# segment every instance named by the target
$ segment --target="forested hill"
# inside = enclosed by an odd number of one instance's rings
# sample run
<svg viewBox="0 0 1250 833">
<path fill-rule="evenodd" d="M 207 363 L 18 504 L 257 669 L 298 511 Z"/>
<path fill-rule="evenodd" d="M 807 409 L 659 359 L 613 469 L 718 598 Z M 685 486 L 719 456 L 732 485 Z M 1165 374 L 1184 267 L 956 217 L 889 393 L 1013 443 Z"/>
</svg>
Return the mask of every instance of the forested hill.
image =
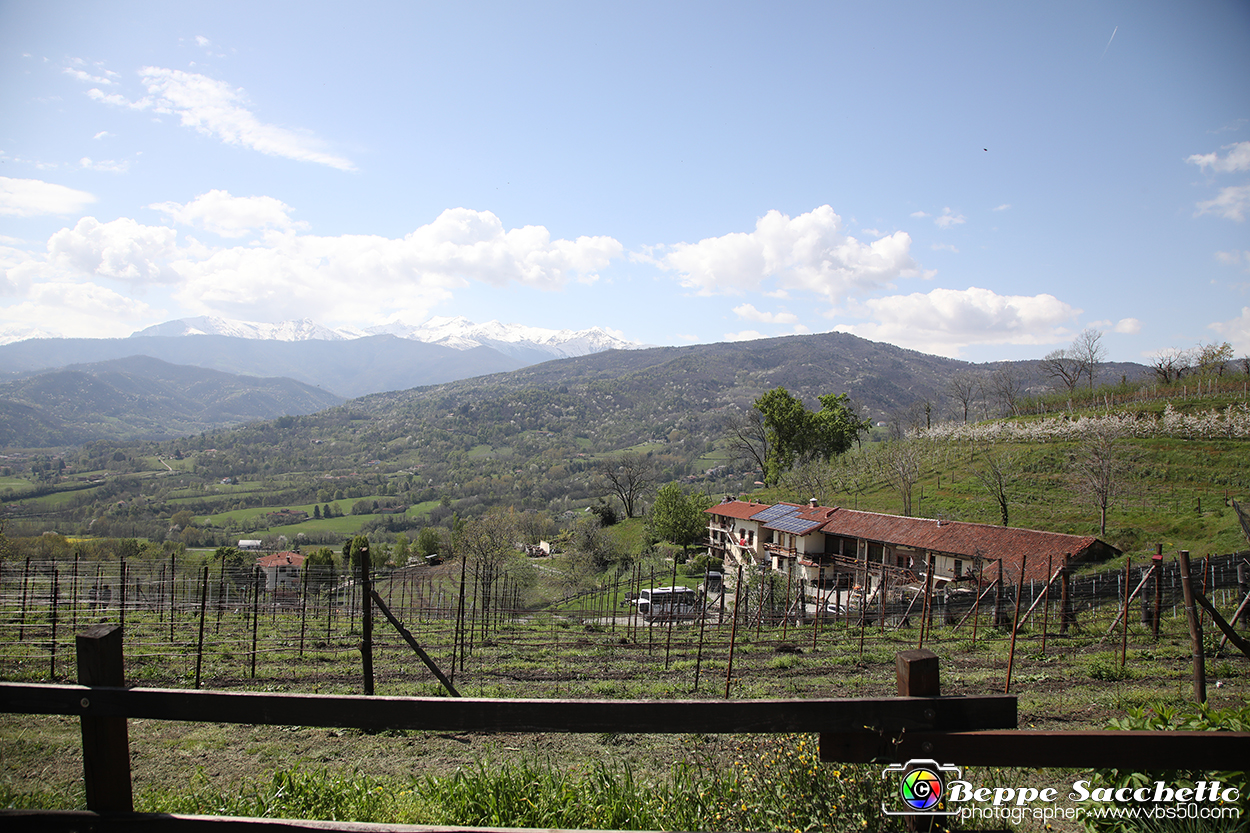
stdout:
<svg viewBox="0 0 1250 833">
<path fill-rule="evenodd" d="M 965 372 L 987 380 L 998 369 L 1010 370 L 1024 392 L 1048 389 L 1050 383 L 1039 375 L 1036 361 L 977 364 L 917 352 L 843 333 L 827 333 L 748 341 L 601 353 L 529 366 L 518 370 L 427 387 L 363 397 L 352 404 L 372 413 L 384 413 L 396 407 L 418 407 L 423 403 L 487 405 L 523 393 L 531 397 L 538 392 L 589 400 L 592 411 L 637 411 L 636 417 L 654 416 L 657 424 L 690 410 L 705 413 L 732 405 L 745 407 L 763 393 L 781 385 L 815 408 L 818 395 L 846 392 L 865 416 L 881 421 L 902 410 L 929 402 L 935 421 L 952 412 L 947 393 L 951 378 Z M 1099 380 L 1141 379 L 1149 375 L 1148 367 L 1132 363 L 1109 363 L 1101 366 Z M 593 403 L 597 396 L 611 397 L 606 406 Z"/>
<path fill-rule="evenodd" d="M 292 379 L 240 376 L 203 368 L 175 365 L 145 356 L 73 366 L 0 385 L 0 447 L 41 447 L 71 445 L 102 439 L 123 442 L 139 439 L 164 439 L 291 414 L 305 414 L 326 409 L 342 402 L 342 398 Z"/>
</svg>

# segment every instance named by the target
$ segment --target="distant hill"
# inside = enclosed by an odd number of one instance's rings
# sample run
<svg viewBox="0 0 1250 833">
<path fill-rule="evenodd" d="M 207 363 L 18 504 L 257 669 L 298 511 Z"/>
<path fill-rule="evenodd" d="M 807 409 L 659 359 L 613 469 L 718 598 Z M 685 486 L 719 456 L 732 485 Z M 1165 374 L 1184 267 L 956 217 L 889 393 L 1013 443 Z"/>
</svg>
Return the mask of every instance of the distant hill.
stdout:
<svg viewBox="0 0 1250 833">
<path fill-rule="evenodd" d="M 259 378 L 170 363 L 146 356 L 133 357 L 73 366 L 36 375 L 0 385 L 0 447 L 43 447 L 79 444 L 101 438 L 123 442 L 145 439 L 166 439 L 287 415 L 303 415 L 339 405 L 344 399 L 326 391 L 288 378 Z"/>
<path fill-rule="evenodd" d="M 461 350 L 383 334 L 350 340 L 313 340 L 283 341 L 213 335 L 153 336 L 123 339 L 34 339 L 0 345 L 0 373 L 11 378 L 78 364 L 140 356 L 154 357 L 170 363 L 219 370 L 227 373 L 267 377 L 287 377 L 348 398 L 381 391 L 405 389 L 520 368 L 525 362 L 487 347 Z"/>
<path fill-rule="evenodd" d="M 364 398 L 360 403 L 370 409 L 456 397 L 479 400 L 535 389 L 583 393 L 594 398 L 599 391 L 612 395 L 610 411 L 637 410 L 634 416 L 643 420 L 649 412 L 659 421 L 681 411 L 705 413 L 732 405 L 746 408 L 757 396 L 782 385 L 816 409 L 819 395 L 846 392 L 866 416 L 882 421 L 898 410 L 929 402 L 936 421 L 954 412 L 946 390 L 955 374 L 969 372 L 988 380 L 998 369 L 1011 369 L 1027 393 L 1048 391 L 1051 382 L 1039 375 L 1036 360 L 977 364 L 926 354 L 844 333 L 825 333 L 736 342 L 604 352 L 529 366 L 508 373 L 457 381 L 426 389 L 392 392 Z M 1150 376 L 1147 366 L 1130 363 L 1107 363 L 1101 366 L 1098 381 L 1138 380 Z M 601 410 L 593 401 L 586 407 Z"/>
</svg>

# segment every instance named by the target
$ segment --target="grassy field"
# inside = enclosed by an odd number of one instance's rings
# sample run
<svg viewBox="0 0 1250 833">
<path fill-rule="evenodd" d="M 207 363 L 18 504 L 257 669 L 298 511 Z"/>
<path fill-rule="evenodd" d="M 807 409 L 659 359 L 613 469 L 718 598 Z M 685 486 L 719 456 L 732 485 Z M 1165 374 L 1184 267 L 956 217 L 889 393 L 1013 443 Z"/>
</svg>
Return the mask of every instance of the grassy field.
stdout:
<svg viewBox="0 0 1250 833">
<path fill-rule="evenodd" d="M 817 764 L 811 737 L 531 735 L 424 732 L 371 733 L 295 727 L 251 727 L 130 721 L 138 806 L 151 810 L 240 813 L 459 824 L 547 825 L 659 829 L 883 829 L 880 767 Z M 706 698 L 711 709 L 725 694 L 744 699 L 890 696 L 894 692 L 895 655 L 918 644 L 916 628 L 865 628 L 841 619 L 806 625 L 772 625 L 743 616 L 733 648 L 733 674 L 728 676 L 732 607 L 698 627 L 643 626 L 623 608 L 605 609 L 590 597 L 584 610 L 495 609 L 485 616 L 468 615 L 467 652 L 456 654 L 454 628 L 458 567 L 446 564 L 379 581 L 379 590 L 465 696 L 624 699 Z M 1166 607 L 1158 640 L 1131 615 L 1126 662 L 1121 666 L 1118 633 L 1105 639 L 1116 606 L 1078 607 L 1079 631 L 1059 638 L 1052 618 L 1044 652 L 1040 612 L 1020 628 L 1010 691 L 1018 697 L 1021 728 L 1100 728 L 1138 708 L 1181 708 L 1192 700 L 1188 633 L 1183 614 Z M 349 606 L 261 606 L 254 653 L 248 603 L 236 595 L 208 608 L 202 686 L 214 689 L 354 693 L 360 692 L 359 634 Z M 0 798 L 8 805 L 82 806 L 79 734 L 72 718 L 0 716 Z M 178 687 L 193 686 L 198 615 L 195 586 L 174 585 L 178 605 L 172 627 L 158 587 L 144 585 L 152 592 L 127 612 L 127 678 L 134 685 Z M 1005 687 L 1011 634 L 986 625 L 943 626 L 939 620 L 925 644 L 941 656 L 943 694 L 998 694 Z M 3 613 L 0 678 L 33 681 L 52 679 L 48 616 L 28 613 L 20 640 L 12 607 Z M 438 696 L 441 687 L 389 627 L 380 622 L 374 662 L 377 694 Z M 1226 650 L 1217 657 L 1208 624 L 1209 705 L 1244 710 L 1250 705 L 1250 659 Z M 71 615 L 80 626 L 118 613 L 62 609 L 58 678 L 72 676 Z M 982 783 L 1063 783 L 1072 773 L 1003 770 L 970 773 Z M 1236 599 L 1226 592 L 1212 595 L 1227 613 Z"/>
</svg>

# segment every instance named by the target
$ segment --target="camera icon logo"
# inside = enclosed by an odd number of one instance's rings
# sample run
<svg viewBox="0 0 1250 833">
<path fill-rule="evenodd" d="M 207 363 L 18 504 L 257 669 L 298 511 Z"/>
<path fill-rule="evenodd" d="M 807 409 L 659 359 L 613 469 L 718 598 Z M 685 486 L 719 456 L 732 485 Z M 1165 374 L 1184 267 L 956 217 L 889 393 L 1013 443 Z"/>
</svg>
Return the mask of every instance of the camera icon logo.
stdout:
<svg viewBox="0 0 1250 833">
<path fill-rule="evenodd" d="M 886 815 L 954 815 L 958 811 L 938 809 L 946 792 L 945 785 L 948 778 L 960 779 L 963 770 L 952 765 L 940 765 L 929 759 L 912 759 L 901 765 L 892 765 L 883 770 L 882 777 L 900 776 L 897 791 L 903 809 L 891 809 L 883 803 L 882 810 Z"/>
</svg>

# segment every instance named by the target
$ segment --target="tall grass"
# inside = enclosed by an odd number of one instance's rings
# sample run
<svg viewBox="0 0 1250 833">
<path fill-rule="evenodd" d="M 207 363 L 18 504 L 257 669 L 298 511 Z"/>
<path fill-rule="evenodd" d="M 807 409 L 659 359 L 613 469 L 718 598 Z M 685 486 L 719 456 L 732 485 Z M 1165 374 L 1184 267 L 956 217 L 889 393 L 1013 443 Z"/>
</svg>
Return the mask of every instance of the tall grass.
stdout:
<svg viewBox="0 0 1250 833">
<path fill-rule="evenodd" d="M 695 757 L 675 763 L 666 777 L 639 779 L 628 764 L 597 763 L 588 769 L 566 770 L 552 760 L 491 765 L 483 761 L 449 775 L 384 781 L 361 775 L 346 776 L 319 769 L 282 769 L 267 779 L 222 792 L 203 785 L 179 792 L 149 792 L 138 797 L 141 811 L 349 821 L 507 827 L 642 830 L 733 830 L 806 831 L 835 829 L 884 830 L 881 803 L 888 795 L 878 767 L 819 764 L 815 736 L 791 735 L 741 741 L 729 766 Z"/>
</svg>

